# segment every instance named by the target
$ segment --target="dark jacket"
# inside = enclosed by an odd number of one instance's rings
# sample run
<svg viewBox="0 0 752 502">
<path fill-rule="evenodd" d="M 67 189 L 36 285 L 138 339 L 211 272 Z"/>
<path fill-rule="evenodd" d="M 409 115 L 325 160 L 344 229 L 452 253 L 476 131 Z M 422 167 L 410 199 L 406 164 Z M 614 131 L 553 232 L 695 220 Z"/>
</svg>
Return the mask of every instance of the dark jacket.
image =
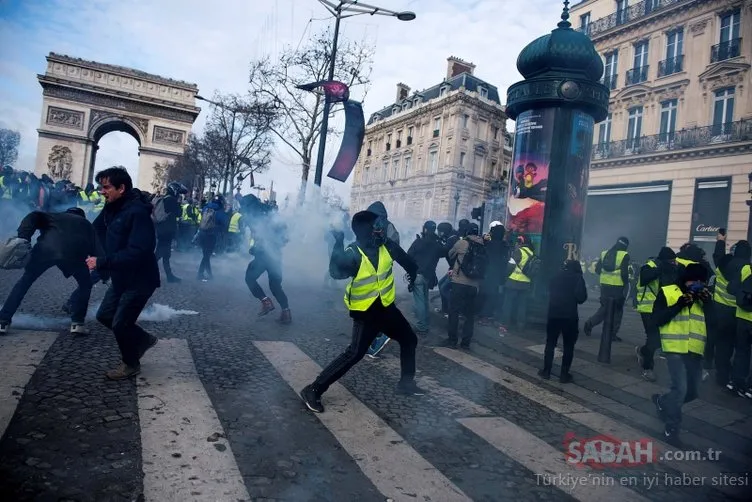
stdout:
<svg viewBox="0 0 752 502">
<path fill-rule="evenodd" d="M 381 201 L 377 201 L 368 206 L 367 211 L 371 212 L 375 214 L 379 217 L 384 219 L 387 223 L 386 237 L 391 240 L 395 242 L 399 247 L 400 243 L 400 237 L 399 233 L 391 222 L 388 221 L 388 216 L 387 211 L 385 207 Z"/>
<path fill-rule="evenodd" d="M 717 241 L 713 256 L 714 262 L 725 278 L 728 282 L 727 292 L 734 296 L 742 292 L 743 286 L 741 279 L 741 271 L 744 266 L 750 264 L 750 248 L 737 245 L 734 255 L 725 253 L 725 241 Z M 752 276 L 745 281 L 744 290 L 748 291 L 752 291 Z"/>
<path fill-rule="evenodd" d="M 97 269 L 109 275 L 112 281 L 112 286 L 119 292 L 130 290 L 150 291 L 160 286 L 160 276 L 156 258 L 154 252 L 156 241 L 154 224 L 151 217 L 152 207 L 147 198 L 137 189 L 133 189 L 120 199 L 105 206 L 93 223 L 97 235 L 104 249 L 104 255 L 97 258 Z"/>
<path fill-rule="evenodd" d="M 585 283 L 581 266 L 578 261 L 571 260 L 566 263 L 565 267 L 552 277 L 549 286 L 549 294 L 548 319 L 579 319 L 578 314 L 578 305 L 583 304 L 587 299 L 587 288 Z"/>
<path fill-rule="evenodd" d="M 329 268 L 331 277 L 338 280 L 353 278 L 358 274 L 362 258 L 361 250 L 378 271 L 378 264 L 379 246 L 375 246 L 370 240 L 376 215 L 365 210 L 353 216 L 352 227 L 353 231 L 356 236 L 356 241 L 345 248 L 341 238 L 335 242 L 330 261 Z M 385 246 L 391 257 L 409 274 L 411 282 L 416 278 L 418 267 L 414 260 L 392 240 L 386 238 Z M 366 312 L 351 311 L 350 316 L 355 319 L 360 319 L 378 315 L 380 311 L 386 307 L 379 301 L 373 303 Z M 393 303 L 389 308 L 397 308 Z"/>
<path fill-rule="evenodd" d="M 486 241 L 485 245 L 488 258 L 488 262 L 484 281 L 488 286 L 492 288 L 505 282 L 508 276 L 508 263 L 510 255 L 508 244 L 504 239 L 505 229 L 503 226 L 496 226 L 490 229 L 490 240 Z"/>
<path fill-rule="evenodd" d="M 164 209 L 168 216 L 166 220 L 155 225 L 157 234 L 160 238 L 173 238 L 177 230 L 178 219 L 182 216 L 182 209 L 176 197 L 170 195 L 164 196 Z"/>
<path fill-rule="evenodd" d="M 669 262 L 660 260 L 656 258 L 651 258 L 655 263 L 657 267 L 650 267 L 647 263 L 641 267 L 639 274 L 639 281 L 643 288 L 648 287 L 646 286 L 657 279 L 659 282 L 659 287 L 663 287 L 675 283 L 678 276 L 678 271 L 677 266 Z M 639 290 L 637 294 L 641 294 Z"/>
<path fill-rule="evenodd" d="M 709 262 L 705 259 L 703 249 L 694 244 L 689 246 L 684 250 L 677 253 L 677 258 L 683 258 L 700 264 L 706 269 L 709 278 L 714 275 L 714 271 Z M 684 267 L 680 264 L 678 272 L 680 274 Z"/>
<path fill-rule="evenodd" d="M 221 205 L 215 201 L 211 201 L 202 207 L 202 218 L 205 214 L 207 209 L 212 208 L 215 212 L 215 225 L 213 229 L 209 230 L 201 230 L 202 233 L 217 234 L 228 228 L 229 222 L 229 217 L 227 213 Z"/>
<path fill-rule="evenodd" d="M 427 233 L 418 237 L 408 249 L 407 254 L 416 262 L 418 273 L 426 279 L 429 289 L 433 289 L 437 285 L 438 281 L 436 274 L 437 262 L 445 255 L 445 251 L 438 239 L 436 233 Z"/>
<path fill-rule="evenodd" d="M 36 231 L 41 232 L 32 250 L 32 259 L 41 262 L 54 262 L 63 272 L 67 278 L 71 275 L 74 267 L 83 265 L 88 256 L 97 256 L 101 253 L 92 224 L 84 217 L 68 213 L 48 213 L 40 211 L 35 211 L 28 214 L 21 222 L 18 229 L 18 237 L 23 239 L 30 240 Z"/>
</svg>

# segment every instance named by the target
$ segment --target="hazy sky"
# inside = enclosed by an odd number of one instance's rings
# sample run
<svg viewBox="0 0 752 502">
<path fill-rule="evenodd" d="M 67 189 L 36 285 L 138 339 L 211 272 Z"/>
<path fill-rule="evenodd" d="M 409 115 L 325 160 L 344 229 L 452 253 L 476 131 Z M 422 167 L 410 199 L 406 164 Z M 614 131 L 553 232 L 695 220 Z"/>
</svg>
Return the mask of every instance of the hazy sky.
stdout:
<svg viewBox="0 0 752 502">
<path fill-rule="evenodd" d="M 209 97 L 215 92 L 244 92 L 247 88 L 249 61 L 280 52 L 285 45 L 297 46 L 303 37 L 333 22 L 317 0 L 91 0 L 0 0 L 0 126 L 20 130 L 22 137 L 18 168 L 33 170 L 42 100 L 41 89 L 35 77 L 46 69 L 45 57 L 50 51 L 111 64 L 126 66 L 197 84 L 202 95 Z M 453 55 L 477 64 L 477 76 L 498 86 L 503 97 L 508 86 L 521 78 L 514 66 L 518 53 L 527 43 L 555 28 L 561 12 L 561 2 L 553 0 L 368 0 L 373 4 L 394 10 L 416 11 L 417 19 L 409 23 L 382 16 L 361 16 L 343 21 L 341 36 L 372 42 L 376 48 L 371 89 L 364 102 L 366 116 L 394 101 L 397 81 L 419 90 L 440 83 L 446 72 L 446 57 Z M 122 163 L 134 173 L 137 167 L 137 142 L 125 133 L 111 133 L 101 140 L 96 167 Z M 270 170 L 257 178 L 257 183 L 268 187 L 271 179 L 281 197 L 297 188 L 300 174 L 295 157 L 279 146 Z M 197 103 L 204 108 L 193 129 L 201 132 L 208 110 L 205 103 Z M 338 137 L 327 145 L 329 166 L 339 146 Z M 347 198 L 349 186 L 323 178 Z M 333 124 L 342 126 L 341 116 Z"/>
</svg>

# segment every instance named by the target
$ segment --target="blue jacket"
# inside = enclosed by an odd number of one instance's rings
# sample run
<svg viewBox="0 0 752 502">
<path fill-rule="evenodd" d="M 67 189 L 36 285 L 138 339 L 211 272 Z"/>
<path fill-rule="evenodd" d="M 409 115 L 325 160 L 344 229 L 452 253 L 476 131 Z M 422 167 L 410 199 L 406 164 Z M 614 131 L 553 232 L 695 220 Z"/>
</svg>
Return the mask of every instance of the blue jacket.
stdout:
<svg viewBox="0 0 752 502">
<path fill-rule="evenodd" d="M 104 251 L 104 256 L 97 257 L 97 269 L 112 280 L 112 286 L 118 292 L 133 290 L 149 292 L 160 286 L 160 276 L 157 262 L 154 252 L 156 241 L 155 227 L 151 217 L 152 207 L 147 198 L 136 188 L 118 200 L 107 204 L 94 221 L 93 225 Z"/>
<path fill-rule="evenodd" d="M 224 208 L 220 206 L 217 202 L 213 201 L 206 204 L 202 210 L 202 218 L 208 208 L 214 209 L 215 213 L 215 228 L 209 232 L 215 233 L 221 230 L 227 230 L 229 223 L 229 217 Z"/>
</svg>

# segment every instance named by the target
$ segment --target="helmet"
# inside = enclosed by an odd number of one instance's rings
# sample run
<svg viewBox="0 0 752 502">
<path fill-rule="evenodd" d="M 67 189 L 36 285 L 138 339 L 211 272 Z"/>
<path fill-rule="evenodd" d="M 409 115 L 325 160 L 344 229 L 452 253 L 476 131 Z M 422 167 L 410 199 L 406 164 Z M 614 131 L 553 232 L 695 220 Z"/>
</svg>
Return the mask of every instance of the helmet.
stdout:
<svg viewBox="0 0 752 502">
<path fill-rule="evenodd" d="M 181 194 L 185 194 L 189 191 L 184 185 L 178 182 L 170 182 L 167 187 L 167 194 L 172 196 L 176 196 Z"/>
<path fill-rule="evenodd" d="M 491 221 L 489 228 L 494 228 L 494 227 L 502 225 L 503 224 L 499 221 L 493 221 L 492 223 Z"/>
</svg>

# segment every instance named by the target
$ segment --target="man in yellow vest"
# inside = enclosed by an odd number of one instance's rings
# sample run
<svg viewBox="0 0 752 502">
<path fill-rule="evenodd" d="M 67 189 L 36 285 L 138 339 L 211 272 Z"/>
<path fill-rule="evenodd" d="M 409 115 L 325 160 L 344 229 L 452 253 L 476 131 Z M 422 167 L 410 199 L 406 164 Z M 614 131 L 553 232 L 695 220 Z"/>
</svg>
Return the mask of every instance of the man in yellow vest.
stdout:
<svg viewBox="0 0 752 502">
<path fill-rule="evenodd" d="M 660 288 L 668 285 L 675 284 L 677 278 L 676 255 L 674 251 L 667 247 L 662 247 L 657 258 L 648 260 L 640 270 L 637 286 L 638 311 L 641 317 L 646 336 L 646 340 L 644 345 L 636 347 L 637 358 L 643 378 L 649 381 L 655 381 L 654 368 L 654 353 L 660 346 L 660 338 L 658 328 L 652 320 L 652 314 L 656 298 Z"/>
<path fill-rule="evenodd" d="M 732 391 L 736 391 L 731 378 L 731 362 L 734 349 L 737 326 L 736 310 L 737 311 L 736 297 L 729 292 L 729 278 L 741 277 L 741 271 L 744 266 L 749 264 L 752 257 L 752 249 L 747 241 L 739 241 L 733 247 L 731 253 L 726 254 L 726 231 L 718 234 L 713 259 L 716 270 L 716 277 L 714 295 L 715 322 L 710 326 L 716 342 L 715 355 L 715 375 L 717 384 Z"/>
<path fill-rule="evenodd" d="M 699 264 L 690 264 L 682 270 L 677 284 L 662 287 L 659 291 L 654 305 L 653 320 L 659 329 L 662 351 L 666 359 L 671 381 L 670 391 L 664 395 L 654 394 L 652 400 L 659 415 L 665 423 L 664 438 L 672 445 L 679 446 L 679 429 L 682 419 L 682 405 L 697 399 L 702 375 L 702 365 L 707 335 L 704 309 L 712 301 L 711 294 L 706 286 L 707 270 Z"/>
<path fill-rule="evenodd" d="M 752 383 L 750 379 L 750 360 L 752 345 L 752 267 L 748 261 L 741 266 L 739 274 L 729 278 L 728 292 L 736 297 L 736 330 L 734 351 L 731 374 L 731 382 L 728 386 L 729 390 L 741 397 L 752 398 Z"/>
<path fill-rule="evenodd" d="M 532 286 L 533 274 L 530 266 L 536 258 L 532 243 L 527 236 L 521 235 L 517 239 L 517 247 L 512 253 L 510 264 L 514 267 L 505 284 L 502 308 L 502 323 L 499 329 L 504 332 L 515 323 L 518 330 L 525 330 L 527 318 L 527 304 Z"/>
<path fill-rule="evenodd" d="M 400 344 L 401 378 L 396 391 L 406 395 L 420 395 L 424 393 L 415 385 L 415 352 L 417 344 L 417 337 L 409 323 L 395 304 L 396 291 L 393 270 L 394 260 L 405 269 L 409 277 L 408 291 L 412 289 L 417 273 L 417 265 L 398 244 L 386 237 L 386 227 L 375 224 L 379 216 L 369 211 L 360 211 L 353 216 L 351 226 L 357 240 L 345 249 L 343 244 L 344 234 L 338 231 L 333 232 L 335 243 L 329 266 L 333 279 L 351 279 L 346 289 L 344 300 L 353 321 L 352 340 L 346 351 L 329 364 L 319 375 L 314 382 L 301 390 L 300 395 L 306 406 L 313 412 L 321 413 L 325 410 L 320 400 L 323 393 L 352 367 L 363 358 L 375 338 L 382 332 Z"/>
<path fill-rule="evenodd" d="M 238 250 L 240 244 L 243 226 L 243 222 L 242 221 L 243 217 L 239 210 L 234 210 L 231 214 L 228 226 L 228 239 L 227 252 L 233 252 Z"/>
<path fill-rule="evenodd" d="M 630 241 L 625 237 L 620 237 L 614 245 L 608 250 L 603 251 L 596 265 L 596 272 L 599 277 L 601 295 L 600 300 L 600 307 L 596 313 L 584 323 L 584 332 L 586 336 L 590 336 L 594 327 L 603 322 L 606 312 L 607 301 L 614 301 L 614 314 L 612 340 L 622 341 L 617 335 L 622 321 L 626 290 L 629 279 L 629 271 L 630 257 L 627 251 Z"/>
</svg>

